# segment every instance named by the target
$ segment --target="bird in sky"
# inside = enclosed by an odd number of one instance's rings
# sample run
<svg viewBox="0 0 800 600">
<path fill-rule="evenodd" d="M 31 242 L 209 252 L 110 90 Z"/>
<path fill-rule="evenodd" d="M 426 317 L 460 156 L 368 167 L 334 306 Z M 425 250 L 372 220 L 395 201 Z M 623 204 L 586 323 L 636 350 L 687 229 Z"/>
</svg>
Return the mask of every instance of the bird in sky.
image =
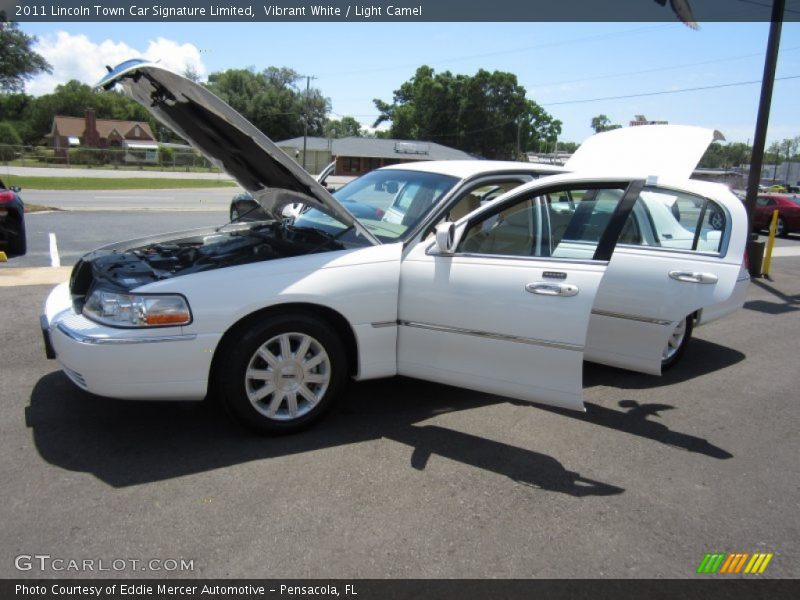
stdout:
<svg viewBox="0 0 800 600">
<path fill-rule="evenodd" d="M 690 6 L 688 0 L 669 0 L 670 6 L 677 17 L 687 26 L 695 30 L 699 30 L 699 24 L 696 22 Z M 667 0 L 654 0 L 662 6 L 666 6 Z"/>
</svg>

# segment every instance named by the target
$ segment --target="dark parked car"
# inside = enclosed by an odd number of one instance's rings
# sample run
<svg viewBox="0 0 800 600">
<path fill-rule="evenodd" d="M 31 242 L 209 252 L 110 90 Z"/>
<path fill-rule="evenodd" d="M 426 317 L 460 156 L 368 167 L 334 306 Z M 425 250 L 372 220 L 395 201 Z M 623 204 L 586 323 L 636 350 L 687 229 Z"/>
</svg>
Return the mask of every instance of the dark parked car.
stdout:
<svg viewBox="0 0 800 600">
<path fill-rule="evenodd" d="M 258 221 L 270 218 L 255 200 L 249 192 L 243 192 L 235 195 L 232 199 L 230 207 L 230 217 L 231 221 Z M 333 172 L 335 168 L 335 161 L 329 164 L 316 176 L 316 180 L 331 192 L 335 191 L 330 187 L 326 185 L 326 180 Z M 301 205 L 292 205 L 286 209 L 287 216 L 295 216 L 301 209 Z M 360 215 L 354 215 L 357 216 L 373 216 L 368 214 Z"/>
<path fill-rule="evenodd" d="M 14 186 L 7 188 L 2 180 L 0 180 L 0 250 L 4 251 L 9 255 L 24 255 L 27 249 L 24 216 L 24 205 L 19 195 L 20 189 Z"/>
<path fill-rule="evenodd" d="M 768 229 L 772 218 L 773 211 L 778 209 L 777 235 L 782 237 L 791 232 L 800 232 L 800 198 L 785 194 L 763 194 L 758 196 L 753 221 L 753 229 L 757 231 Z"/>
</svg>

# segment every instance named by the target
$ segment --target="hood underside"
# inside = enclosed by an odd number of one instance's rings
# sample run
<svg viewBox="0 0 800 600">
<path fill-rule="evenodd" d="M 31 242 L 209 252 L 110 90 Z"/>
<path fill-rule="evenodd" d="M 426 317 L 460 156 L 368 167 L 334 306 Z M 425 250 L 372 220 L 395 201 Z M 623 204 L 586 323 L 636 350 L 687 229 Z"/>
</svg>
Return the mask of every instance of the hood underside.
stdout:
<svg viewBox="0 0 800 600">
<path fill-rule="evenodd" d="M 96 84 L 97 88 L 110 89 L 117 83 L 125 94 L 144 106 L 157 119 L 185 139 L 211 161 L 232 176 L 273 218 L 280 219 L 282 208 L 289 204 L 300 203 L 318 208 L 356 230 L 374 244 L 380 243 L 330 193 L 250 122 L 223 101 L 199 84 L 155 64 L 139 60 L 131 60 L 120 64 Z"/>
</svg>

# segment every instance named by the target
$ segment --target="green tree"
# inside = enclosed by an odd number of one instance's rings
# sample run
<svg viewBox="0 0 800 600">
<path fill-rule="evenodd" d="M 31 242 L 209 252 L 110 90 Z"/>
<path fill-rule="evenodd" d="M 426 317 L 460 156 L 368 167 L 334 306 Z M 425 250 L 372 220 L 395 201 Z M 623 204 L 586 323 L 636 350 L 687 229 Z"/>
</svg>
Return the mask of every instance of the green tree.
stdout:
<svg viewBox="0 0 800 600">
<path fill-rule="evenodd" d="M 622 127 L 618 124 L 613 124 L 610 120 L 607 115 L 601 114 L 592 118 L 591 122 L 591 126 L 593 130 L 597 133 L 617 129 Z"/>
<path fill-rule="evenodd" d="M 25 81 L 42 72 L 51 72 L 51 66 L 42 56 L 31 49 L 37 38 L 28 35 L 20 30 L 17 23 L 6 22 L 5 13 L 0 13 L 0 92 L 7 93 L 20 92 L 24 91 Z"/>
<path fill-rule="evenodd" d="M 308 134 L 318 136 L 323 134 L 326 113 L 329 108 L 329 102 L 317 88 L 311 88 L 307 91 L 304 86 L 300 87 L 298 83 L 307 81 L 292 69 L 271 67 L 259 72 L 249 69 L 233 69 L 209 74 L 207 87 L 229 104 L 274 141 L 304 135 L 304 125 L 308 123 Z"/>
<path fill-rule="evenodd" d="M 485 158 L 509 158 L 546 141 L 554 142 L 561 130 L 561 122 L 554 119 L 536 103 L 526 98 L 525 89 L 519 84 L 515 75 L 507 72 L 479 70 L 474 76 L 453 74 L 448 71 L 436 74 L 430 66 L 420 66 L 413 78 L 405 82 L 394 92 L 392 104 L 376 98 L 374 102 L 380 114 L 374 126 L 390 121 L 389 135 L 394 138 L 423 140 L 445 144 Z"/>
<path fill-rule="evenodd" d="M 0 122 L 0 161 L 5 162 L 12 160 L 19 150 L 16 146 L 21 145 L 21 139 L 14 126 L 8 122 Z"/>
<path fill-rule="evenodd" d="M 358 137 L 364 137 L 364 133 L 359 122 L 351 116 L 345 116 L 340 120 L 334 120 L 326 119 L 324 126 L 324 137 L 331 138 Z"/>
<path fill-rule="evenodd" d="M 26 125 L 21 132 L 26 143 L 39 144 L 52 127 L 53 120 L 56 115 L 82 117 L 87 109 L 94 109 L 98 119 L 138 120 L 149 123 L 158 139 L 164 139 L 160 133 L 163 129 L 144 107 L 117 91 L 95 93 L 91 87 L 76 80 L 72 80 L 56 87 L 54 92 L 34 98 L 28 97 L 22 117 Z"/>
<path fill-rule="evenodd" d="M 732 143 L 727 145 L 723 145 L 717 142 L 713 142 L 709 146 L 700 161 L 698 166 L 705 168 L 719 168 L 728 169 L 749 163 L 752 152 L 752 148 L 748 145 L 743 143 Z"/>
</svg>

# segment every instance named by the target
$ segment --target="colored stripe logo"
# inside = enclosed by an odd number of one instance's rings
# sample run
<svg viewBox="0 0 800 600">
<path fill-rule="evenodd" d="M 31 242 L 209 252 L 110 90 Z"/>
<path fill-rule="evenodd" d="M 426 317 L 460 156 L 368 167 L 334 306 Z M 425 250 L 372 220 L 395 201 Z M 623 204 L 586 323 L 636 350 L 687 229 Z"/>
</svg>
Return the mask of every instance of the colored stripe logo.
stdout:
<svg viewBox="0 0 800 600">
<path fill-rule="evenodd" d="M 773 553 L 729 553 L 718 552 L 714 553 L 706 553 L 703 559 L 697 568 L 696 573 L 703 574 L 763 574 L 774 555 Z"/>
</svg>

